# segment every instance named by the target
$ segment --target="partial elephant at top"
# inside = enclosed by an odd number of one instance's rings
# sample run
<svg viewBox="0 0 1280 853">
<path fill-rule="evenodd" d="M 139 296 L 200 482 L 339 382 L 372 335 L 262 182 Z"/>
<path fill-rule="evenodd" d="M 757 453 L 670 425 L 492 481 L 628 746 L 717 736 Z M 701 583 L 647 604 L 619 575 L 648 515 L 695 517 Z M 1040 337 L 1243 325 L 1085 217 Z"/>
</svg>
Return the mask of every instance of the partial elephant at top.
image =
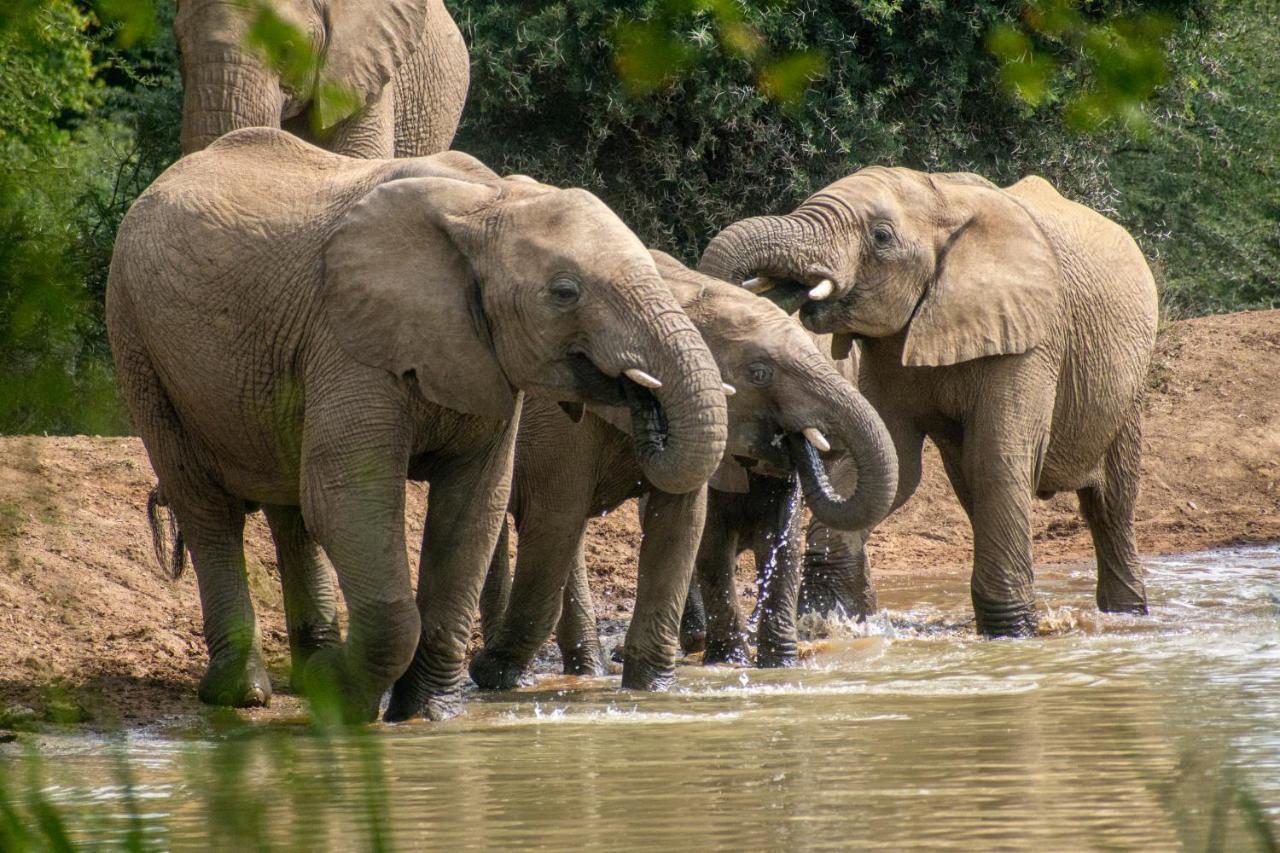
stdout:
<svg viewBox="0 0 1280 853">
<path fill-rule="evenodd" d="M 222 135 L 241 128 L 260 126 L 284 129 L 334 152 L 365 158 L 424 156 L 448 149 L 458 124 L 469 85 L 469 55 L 462 36 L 441 0 L 256 0 L 250 3 L 221 0 L 179 0 L 174 27 L 180 52 L 184 97 L 181 143 L 184 154 L 202 149 Z M 268 10 L 306 35 L 321 61 L 304 81 L 285 81 L 248 42 L 251 23 L 260 9 Z M 353 98 L 357 110 L 347 116 Z"/>
<path fill-rule="evenodd" d="M 1094 211 L 1064 198 L 1044 180 L 1031 176 L 1004 190 L 973 174 L 925 174 L 910 169 L 869 167 L 812 194 L 789 215 L 748 218 L 725 229 L 707 246 L 700 269 L 767 294 L 798 314 L 807 328 L 835 335 L 834 354 L 847 353 L 855 335 L 864 342 L 859 386 L 883 418 L 895 442 L 900 466 L 896 506 L 906 501 L 919 483 L 922 443 L 927 436 L 939 447 L 950 482 L 972 521 L 975 544 L 971 591 L 980 632 L 992 635 L 1025 634 L 1035 629 L 1030 522 L 1032 497 L 1073 489 L 1094 539 L 1098 562 L 1097 603 L 1103 611 L 1146 612 L 1146 593 L 1131 534 L 1141 449 L 1141 398 L 1155 337 L 1158 309 L 1155 282 L 1140 250 L 1126 230 Z"/>
</svg>

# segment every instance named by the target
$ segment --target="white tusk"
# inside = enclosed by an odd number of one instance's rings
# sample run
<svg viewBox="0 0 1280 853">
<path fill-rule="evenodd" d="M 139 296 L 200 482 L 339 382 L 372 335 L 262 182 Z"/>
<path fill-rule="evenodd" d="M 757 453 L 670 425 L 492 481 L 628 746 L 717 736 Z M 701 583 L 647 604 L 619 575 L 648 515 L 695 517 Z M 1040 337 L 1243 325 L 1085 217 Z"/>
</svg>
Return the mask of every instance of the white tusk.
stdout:
<svg viewBox="0 0 1280 853">
<path fill-rule="evenodd" d="M 766 292 L 775 286 L 771 280 L 762 276 L 758 276 L 746 280 L 742 283 L 742 287 L 750 292 L 757 294 Z"/>
<path fill-rule="evenodd" d="M 623 371 L 625 376 L 633 381 L 637 384 L 649 389 L 657 389 L 662 387 L 662 383 L 658 379 L 643 371 L 636 368 L 629 368 Z"/>
<path fill-rule="evenodd" d="M 834 286 L 831 280 L 823 278 L 815 287 L 808 291 L 808 299 L 816 301 L 821 301 L 827 299 L 834 292 Z"/>
<path fill-rule="evenodd" d="M 801 431 L 807 441 L 821 452 L 830 452 L 831 446 L 826 438 L 817 428 L 811 427 L 806 427 Z"/>
<path fill-rule="evenodd" d="M 724 395 L 727 397 L 735 395 L 737 393 L 736 389 L 733 385 L 726 383 L 722 383 L 723 391 Z"/>
</svg>

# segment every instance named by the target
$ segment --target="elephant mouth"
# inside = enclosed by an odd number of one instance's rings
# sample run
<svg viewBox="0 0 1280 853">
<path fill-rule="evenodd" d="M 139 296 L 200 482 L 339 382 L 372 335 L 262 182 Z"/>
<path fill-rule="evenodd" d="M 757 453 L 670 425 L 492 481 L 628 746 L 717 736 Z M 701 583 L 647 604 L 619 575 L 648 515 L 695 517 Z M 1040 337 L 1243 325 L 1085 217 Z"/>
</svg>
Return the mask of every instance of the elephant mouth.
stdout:
<svg viewBox="0 0 1280 853">
<path fill-rule="evenodd" d="M 638 456 L 648 459 L 648 454 L 659 453 L 666 449 L 669 432 L 669 421 L 659 400 L 650 390 L 623 376 L 611 377 L 602 372 L 584 352 L 569 353 L 568 361 L 576 393 L 587 402 L 608 406 L 625 407 L 630 411 L 633 435 Z"/>
</svg>

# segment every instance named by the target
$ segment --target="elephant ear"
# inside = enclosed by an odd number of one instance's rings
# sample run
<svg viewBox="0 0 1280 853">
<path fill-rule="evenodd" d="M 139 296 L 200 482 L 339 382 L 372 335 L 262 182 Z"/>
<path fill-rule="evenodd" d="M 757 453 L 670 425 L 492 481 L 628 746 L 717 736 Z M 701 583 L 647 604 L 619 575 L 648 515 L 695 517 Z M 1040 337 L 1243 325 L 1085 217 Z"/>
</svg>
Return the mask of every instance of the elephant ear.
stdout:
<svg viewBox="0 0 1280 853">
<path fill-rule="evenodd" d="M 413 375 L 423 396 L 447 409 L 504 419 L 513 415 L 515 394 L 496 357 L 471 264 L 462 250 L 475 226 L 470 215 L 494 202 L 498 188 L 439 176 L 387 181 L 374 189 L 345 214 L 324 247 L 324 280 L 322 297 L 330 326 L 343 349 L 356 361 L 402 376 Z"/>
<path fill-rule="evenodd" d="M 945 190 L 956 206 L 970 214 L 948 238 L 939 253 L 934 280 L 911 321 L 901 360 L 905 366 L 945 366 L 987 356 L 1026 353 L 1043 340 L 1055 316 L 1059 298 L 1059 271 L 1056 256 L 1044 233 L 1024 209 L 1002 191 L 970 185 L 956 185 Z"/>
<path fill-rule="evenodd" d="M 314 107 L 321 129 L 328 129 L 376 99 L 399 68 L 420 48 L 435 7 L 440 7 L 439 0 L 377 0 L 370 2 L 355 0 L 334 0 L 328 3 L 328 40 L 323 67 L 320 72 Z"/>
</svg>

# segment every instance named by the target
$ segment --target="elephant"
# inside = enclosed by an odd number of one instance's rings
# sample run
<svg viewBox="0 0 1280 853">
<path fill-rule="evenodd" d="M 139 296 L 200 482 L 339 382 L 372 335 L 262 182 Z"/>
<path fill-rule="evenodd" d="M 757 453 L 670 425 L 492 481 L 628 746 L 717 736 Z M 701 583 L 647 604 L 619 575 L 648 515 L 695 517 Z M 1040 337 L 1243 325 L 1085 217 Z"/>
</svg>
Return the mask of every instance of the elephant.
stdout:
<svg viewBox="0 0 1280 853">
<path fill-rule="evenodd" d="M 172 166 L 136 200 L 119 229 L 107 287 L 107 330 L 125 402 L 184 537 L 197 575 L 209 662 L 198 693 L 206 703 L 246 706 L 265 704 L 271 695 L 245 574 L 242 527 L 246 510 L 264 507 L 278 546 L 300 558 L 285 567 L 286 593 L 322 581 L 310 536 L 332 562 L 350 619 L 346 642 L 335 642 L 331 602 L 316 594 L 305 609 L 316 619 L 303 681 L 317 712 L 352 722 L 375 719 L 384 690 L 395 685 L 384 719 L 445 718 L 458 713 L 464 657 L 475 607 L 508 501 L 516 429 L 524 394 L 630 408 L 637 427 L 636 459 L 646 478 L 675 495 L 699 490 L 720 464 L 727 437 L 725 402 L 717 365 L 636 236 L 591 193 L 499 177 L 470 156 L 456 152 L 402 160 L 360 160 L 326 152 L 278 129 L 254 128 L 234 132 Z M 623 684 L 644 688 L 662 680 L 667 661 L 663 619 L 645 613 L 633 638 L 636 660 L 624 670 Z M 404 479 L 431 483 L 416 601 L 410 584 L 404 538 Z"/>
<path fill-rule="evenodd" d="M 252 126 L 283 128 L 335 152 L 363 158 L 415 157 L 447 151 L 458 125 L 469 84 L 469 55 L 462 36 L 441 0 L 271 0 L 264 5 L 312 39 L 306 47 L 322 55 L 321 67 L 306 82 L 286 81 L 247 43 L 253 12 L 250 4 L 215 0 L 180 0 L 174 24 L 185 90 L 180 140 L 184 155 L 201 149 L 229 131 Z M 349 98 L 355 98 L 356 112 L 347 116 Z"/>
<path fill-rule="evenodd" d="M 807 329 L 833 334 L 833 356 L 846 354 L 857 336 L 863 346 L 860 385 L 892 433 L 900 466 L 895 508 L 907 500 L 920 482 L 922 441 L 927 437 L 937 445 L 952 487 L 970 519 L 974 537 L 971 595 L 978 632 L 987 636 L 1024 635 L 1036 630 L 1030 527 L 1031 498 L 1074 489 L 1097 555 L 1097 605 L 1102 611 L 1146 613 L 1146 591 L 1132 533 L 1141 449 L 1141 401 L 1157 328 L 1158 304 L 1153 277 L 1136 242 L 1120 225 L 1058 193 L 1047 181 L 1033 175 L 1003 189 L 977 175 L 870 166 L 819 190 L 787 215 L 754 217 L 734 223 L 713 238 L 700 260 L 700 270 L 768 294 L 798 314 Z M 845 553 L 860 553 L 864 531 L 847 534 Z"/>
<path fill-rule="evenodd" d="M 644 496 L 637 587 L 637 615 L 656 590 L 655 576 L 664 578 L 661 595 L 672 604 L 661 611 L 671 620 L 666 629 L 672 640 L 699 549 L 703 506 L 687 495 L 672 495 L 648 480 L 635 462 L 636 424 L 598 407 L 566 413 L 548 401 L 528 399 L 517 438 L 510 508 L 519 536 L 516 571 L 510 589 L 505 543 L 496 550 L 481 600 L 486 647 L 470 662 L 471 678 L 484 689 L 513 688 L 555 626 L 567 673 L 599 674 L 601 659 L 584 558 L 586 521 L 633 497 Z M 790 472 L 797 471 L 814 515 L 842 526 L 871 526 L 887 513 L 897 485 L 896 463 L 890 437 L 870 406 L 800 326 L 769 301 L 690 270 L 671 257 L 654 251 L 657 268 L 709 348 L 727 385 L 729 425 L 725 462 L 711 482 L 713 489 L 739 489 L 751 478 L 780 483 L 798 512 Z M 768 665 L 785 665 L 796 660 L 794 617 L 798 575 L 779 573 L 765 584 L 765 608 L 773 617 L 762 621 L 760 657 Z M 839 449 L 858 472 L 857 488 L 845 498 L 832 491 L 820 458 Z M 736 598 L 732 581 L 736 552 L 717 569 L 717 592 Z M 639 652 L 627 637 L 626 664 Z M 727 570 L 730 580 L 727 590 L 720 575 Z"/>
</svg>

